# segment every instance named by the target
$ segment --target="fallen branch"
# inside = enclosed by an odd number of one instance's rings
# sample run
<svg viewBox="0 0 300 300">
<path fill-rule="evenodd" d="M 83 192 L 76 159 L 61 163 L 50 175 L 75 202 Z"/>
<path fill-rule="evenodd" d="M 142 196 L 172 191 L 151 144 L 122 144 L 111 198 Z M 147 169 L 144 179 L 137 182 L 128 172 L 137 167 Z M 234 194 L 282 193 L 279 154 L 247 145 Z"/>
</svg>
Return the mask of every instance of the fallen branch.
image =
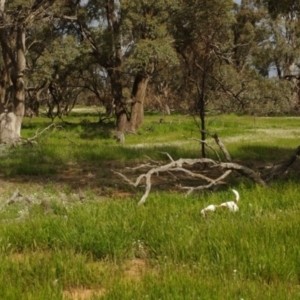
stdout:
<svg viewBox="0 0 300 300">
<path fill-rule="evenodd" d="M 224 179 L 226 178 L 234 171 L 260 185 L 266 187 L 269 181 L 285 172 L 294 162 L 300 154 L 300 145 L 296 150 L 287 160 L 273 168 L 269 173 L 262 176 L 258 172 L 240 164 L 233 162 L 231 157 L 225 146 L 219 138 L 217 134 L 212 134 L 206 131 L 204 132 L 213 137 L 218 146 L 224 155 L 227 162 L 216 161 L 212 159 L 206 158 L 193 159 L 185 158 L 174 160 L 169 153 L 163 152 L 170 160 L 170 162 L 164 165 L 150 159 L 151 163 L 141 165 L 131 169 L 135 170 L 143 168 L 150 168 L 149 170 L 137 177 L 135 181 L 130 180 L 127 176 L 119 172 L 112 171 L 130 185 L 137 187 L 145 180 L 145 190 L 143 195 L 138 203 L 138 206 L 144 204 L 151 190 L 152 185 L 151 180 L 153 175 L 158 175 L 161 173 L 166 173 L 178 179 L 174 174 L 176 172 L 181 172 L 189 177 L 199 179 L 200 183 L 198 186 L 183 186 L 180 184 L 175 185 L 183 190 L 187 190 L 187 195 L 188 195 L 195 191 L 200 190 L 207 189 L 220 184 L 225 184 Z M 210 177 L 199 172 L 200 168 L 191 170 L 191 167 L 201 163 L 205 167 L 205 171 L 216 169 L 220 172 L 212 172 Z M 205 143 L 207 145 L 205 141 L 200 140 L 201 143 Z M 217 154 L 218 159 L 220 159 L 219 155 Z"/>
<path fill-rule="evenodd" d="M 188 190 L 187 195 L 196 190 L 206 189 L 218 184 L 224 184 L 223 180 L 234 170 L 247 177 L 257 183 L 263 186 L 266 186 L 266 183 L 261 179 L 259 175 L 252 170 L 248 168 L 235 163 L 219 163 L 213 160 L 208 158 L 192 159 L 185 159 L 181 158 L 175 161 L 167 152 L 166 154 L 172 162 L 152 168 L 147 172 L 138 176 L 135 182 L 131 180 L 123 174 L 119 172 L 113 171 L 116 175 L 120 176 L 124 181 L 133 186 L 138 187 L 141 183 L 144 178 L 145 180 L 145 191 L 142 197 L 138 203 L 138 205 L 144 204 L 151 190 L 151 181 L 152 175 L 166 172 L 170 173 L 175 172 L 182 172 L 194 178 L 198 178 L 206 182 L 205 183 L 195 187 L 181 186 L 179 188 Z M 220 176 L 214 179 L 199 173 L 196 173 L 190 170 L 185 168 L 185 166 L 192 166 L 196 164 L 202 164 L 209 165 L 214 168 L 218 168 L 226 171 Z"/>
<path fill-rule="evenodd" d="M 267 186 L 266 182 L 261 178 L 259 174 L 256 173 L 251 169 L 247 167 L 240 165 L 236 163 L 220 163 L 219 166 L 224 169 L 229 170 L 234 170 L 248 178 L 257 183 L 263 186 Z"/>
<path fill-rule="evenodd" d="M 53 127 L 57 127 L 58 126 L 54 123 L 51 123 L 51 124 L 42 130 L 41 131 L 37 130 L 34 136 L 30 138 L 23 138 L 25 141 L 31 144 L 32 143 L 40 136 L 46 131 Z"/>
<path fill-rule="evenodd" d="M 210 159 L 205 158 L 199 159 L 180 159 L 176 161 L 174 161 L 172 157 L 168 154 L 167 153 L 168 156 L 171 160 L 171 162 L 165 165 L 154 167 L 147 172 L 146 174 L 142 174 L 137 178 L 135 182 L 132 181 L 126 177 L 126 176 L 119 172 L 112 170 L 114 173 L 122 178 L 128 183 L 133 186 L 136 187 L 141 183 L 142 179 L 145 179 L 146 185 L 145 192 L 138 204 L 139 205 L 144 204 L 150 192 L 151 188 L 151 178 L 153 174 L 158 174 L 164 172 L 171 172 L 175 170 L 178 171 L 178 168 L 183 168 L 181 167 L 185 164 L 189 165 L 193 165 L 197 163 L 214 163 L 214 161 Z"/>
<path fill-rule="evenodd" d="M 265 176 L 265 181 L 268 182 L 282 174 L 287 171 L 287 170 L 296 160 L 299 157 L 300 153 L 300 146 L 298 146 L 294 153 L 285 161 L 282 163 L 276 166 L 271 169 L 270 173 Z"/>
<path fill-rule="evenodd" d="M 16 189 L 11 197 L 8 199 L 1 205 L 0 210 L 6 205 L 10 205 L 16 203 L 16 202 L 25 201 L 30 204 L 31 202 L 31 201 L 27 196 L 23 196 L 19 191 L 20 190 Z"/>
<path fill-rule="evenodd" d="M 227 170 L 226 172 L 219 177 L 214 180 L 212 180 L 209 184 L 205 185 L 202 185 L 194 187 L 186 187 L 178 186 L 182 189 L 188 190 L 187 194 L 186 194 L 187 196 L 193 192 L 199 190 L 208 189 L 215 185 L 219 184 L 223 184 L 225 182 L 221 181 L 226 178 L 232 171 L 231 170 Z"/>
</svg>

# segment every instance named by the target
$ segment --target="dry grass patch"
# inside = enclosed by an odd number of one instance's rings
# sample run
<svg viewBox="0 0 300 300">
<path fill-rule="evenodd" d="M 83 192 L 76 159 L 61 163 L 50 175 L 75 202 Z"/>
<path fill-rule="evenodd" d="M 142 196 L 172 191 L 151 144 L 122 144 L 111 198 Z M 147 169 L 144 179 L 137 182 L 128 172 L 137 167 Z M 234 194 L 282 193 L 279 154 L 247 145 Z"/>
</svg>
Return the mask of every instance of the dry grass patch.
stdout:
<svg viewBox="0 0 300 300">
<path fill-rule="evenodd" d="M 93 297 L 100 297 L 104 295 L 106 291 L 104 288 L 93 289 L 85 287 L 71 287 L 63 291 L 63 299 L 66 300 L 88 300 L 92 298 Z"/>
<path fill-rule="evenodd" d="M 146 259 L 134 258 L 128 262 L 126 267 L 125 274 L 127 278 L 135 280 L 141 280 L 147 269 L 147 264 Z"/>
<path fill-rule="evenodd" d="M 43 261 L 41 260 L 46 259 L 51 260 L 52 254 L 50 251 L 41 251 L 37 252 L 14 252 L 9 255 L 10 259 L 15 262 L 22 263 L 32 260 L 39 261 Z"/>
</svg>

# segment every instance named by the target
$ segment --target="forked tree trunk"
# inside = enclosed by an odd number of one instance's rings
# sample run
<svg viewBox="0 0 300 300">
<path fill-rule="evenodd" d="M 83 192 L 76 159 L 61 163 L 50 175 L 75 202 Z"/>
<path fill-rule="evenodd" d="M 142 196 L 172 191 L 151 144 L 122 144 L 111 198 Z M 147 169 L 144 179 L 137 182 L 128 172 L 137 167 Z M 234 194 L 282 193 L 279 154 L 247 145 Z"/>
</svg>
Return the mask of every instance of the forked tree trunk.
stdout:
<svg viewBox="0 0 300 300">
<path fill-rule="evenodd" d="M 121 132 L 127 132 L 125 131 L 135 132 L 143 124 L 144 118 L 144 103 L 146 92 L 147 87 L 149 80 L 149 76 L 144 76 L 140 74 L 137 75 L 134 82 L 132 92 L 133 103 L 132 103 L 130 112 L 125 102 L 124 102 L 122 94 L 122 84 L 118 72 L 114 70 L 114 71 L 108 73 L 110 77 L 112 89 L 112 93 L 114 98 L 115 111 L 116 119 L 116 129 Z"/>
</svg>

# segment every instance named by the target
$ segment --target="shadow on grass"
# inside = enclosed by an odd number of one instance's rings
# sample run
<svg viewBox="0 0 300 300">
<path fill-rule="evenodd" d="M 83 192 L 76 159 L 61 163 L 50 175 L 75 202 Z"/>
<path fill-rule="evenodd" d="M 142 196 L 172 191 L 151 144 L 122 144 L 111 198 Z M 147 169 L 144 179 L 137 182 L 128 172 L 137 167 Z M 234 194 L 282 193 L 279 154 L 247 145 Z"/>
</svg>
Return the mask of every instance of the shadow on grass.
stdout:
<svg viewBox="0 0 300 300">
<path fill-rule="evenodd" d="M 97 194 L 105 196 L 118 195 L 126 193 L 136 193 L 140 191 L 144 192 L 144 188 L 136 189 L 126 183 L 112 171 L 118 171 L 127 175 L 134 181 L 140 173 L 144 173 L 149 169 L 144 169 L 136 170 L 127 168 L 135 167 L 144 163 L 148 163 L 150 158 L 163 164 L 171 162 L 165 152 L 169 153 L 174 160 L 184 157 L 187 158 L 199 158 L 199 152 L 194 150 L 190 150 L 177 146 L 168 146 L 141 148 L 128 147 L 119 145 L 108 145 L 105 147 L 92 147 L 90 144 L 85 146 L 81 145 L 75 145 L 67 151 L 73 151 L 69 159 L 64 159 L 54 153 L 48 152 L 44 149 L 38 147 L 15 149 L 11 151 L 0 159 L 0 173 L 3 180 L 17 184 L 32 183 L 42 185 L 52 184 L 58 187 L 67 187 L 71 190 L 86 189 L 94 190 Z M 295 149 L 280 147 L 256 146 L 239 147 L 236 152 L 234 161 L 256 170 L 265 165 L 279 162 L 285 160 L 291 156 Z M 159 177 L 153 175 L 153 190 L 160 191 L 170 190 L 175 190 L 177 185 L 182 182 L 189 185 L 199 185 L 199 179 L 194 179 L 188 178 L 183 174 L 176 173 L 176 177 L 162 172 Z M 292 167 L 289 175 L 282 178 L 285 180 L 299 178 L 299 164 Z M 246 179 L 234 174 L 230 180 L 239 181 L 245 181 Z M 203 169 L 201 172 L 207 176 L 212 176 L 208 171 Z M 194 166 L 197 171 L 201 170 L 202 165 Z"/>
<path fill-rule="evenodd" d="M 93 122 L 82 122 L 82 126 L 83 132 L 80 134 L 80 138 L 90 140 L 99 139 L 108 139 L 112 137 L 112 133 L 111 133 L 115 126 L 116 125 L 112 122 L 106 122 L 102 121 L 104 122 L 91 123 Z"/>
<path fill-rule="evenodd" d="M 278 146 L 253 145 L 243 146 L 238 147 L 236 153 L 233 155 L 239 160 L 247 162 L 252 161 L 253 163 L 257 162 L 266 163 L 277 163 L 285 160 L 292 156 L 295 151 L 296 147 L 294 149 L 286 147 Z"/>
<path fill-rule="evenodd" d="M 127 184 L 123 182 L 114 174 L 112 170 L 121 171 L 127 167 L 139 165 L 150 161 L 145 156 L 163 163 L 169 163 L 169 158 L 163 152 L 168 152 L 175 159 L 182 157 L 187 157 L 196 156 L 196 154 L 177 147 L 156 147 L 144 149 L 138 148 L 124 147 L 113 142 L 105 146 L 81 143 L 72 145 L 65 150 L 71 153 L 66 159 L 60 156 L 60 152 L 54 152 L 50 149 L 51 145 L 21 147 L 16 149 L 10 149 L 6 154 L 2 153 L 2 159 L 0 159 L 0 175 L 4 181 L 8 181 L 16 183 L 21 183 L 50 184 L 68 186 L 72 189 L 85 188 L 105 190 L 111 190 L 121 188 L 121 190 L 130 190 Z M 59 145 L 59 147 L 64 147 L 64 145 Z"/>
<path fill-rule="evenodd" d="M 115 126 L 114 122 L 110 119 L 103 119 L 100 121 L 92 121 L 86 118 L 82 119 L 75 118 L 65 119 L 56 119 L 55 124 L 59 127 L 69 132 L 76 132 L 80 131 L 80 138 L 85 139 L 93 140 L 94 139 L 104 139 L 111 138 L 111 133 Z M 40 119 L 26 120 L 22 125 L 22 130 L 32 132 L 40 131 L 46 128 L 53 123 L 50 119 L 44 119 L 38 118 Z"/>
</svg>

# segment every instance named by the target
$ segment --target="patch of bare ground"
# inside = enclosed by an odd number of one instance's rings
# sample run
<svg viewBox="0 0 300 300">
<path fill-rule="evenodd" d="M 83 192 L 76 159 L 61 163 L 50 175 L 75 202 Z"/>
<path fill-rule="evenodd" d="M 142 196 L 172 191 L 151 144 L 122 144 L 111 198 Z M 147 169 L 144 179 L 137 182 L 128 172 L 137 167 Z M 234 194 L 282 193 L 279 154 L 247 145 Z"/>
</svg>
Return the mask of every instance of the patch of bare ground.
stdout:
<svg viewBox="0 0 300 300">
<path fill-rule="evenodd" d="M 87 300 L 92 299 L 92 297 L 100 297 L 104 295 L 107 291 L 104 287 L 100 288 L 96 288 L 78 287 L 68 287 L 63 292 L 63 300 Z M 147 259 L 135 258 L 124 262 L 124 274 L 123 278 L 131 280 L 137 281 L 141 280 L 146 272 L 150 270 L 146 260 Z M 103 267 L 102 263 L 100 267 Z"/>
<path fill-rule="evenodd" d="M 4 198 L 8 198 L 12 192 L 17 188 L 19 189 L 21 193 L 25 193 L 24 190 L 26 190 L 26 195 L 30 195 L 32 193 L 36 193 L 44 189 L 42 188 L 47 185 L 55 187 L 59 191 L 64 190 L 66 186 L 69 187 L 75 195 L 80 190 L 84 191 L 84 190 L 88 189 L 92 191 L 100 197 L 128 197 L 132 195 L 128 190 L 128 186 L 125 184 L 117 177 L 112 174 L 111 169 L 118 169 L 120 166 L 115 162 L 109 162 L 99 166 L 88 164 L 81 165 L 76 163 L 72 164 L 66 164 L 63 168 L 59 169 L 56 174 L 38 175 L 39 176 L 31 175 L 17 175 L 9 177 L 5 177 L 0 174 L 0 195 Z M 120 190 L 115 187 L 126 187 Z"/>
<path fill-rule="evenodd" d="M 26 252 L 28 253 L 17 252 L 11 253 L 9 256 L 12 261 L 16 262 L 23 263 L 30 260 L 37 260 L 41 261 L 42 259 L 46 259 L 50 260 L 52 255 L 51 252 L 45 251 L 42 251 L 38 252 Z"/>
<path fill-rule="evenodd" d="M 146 259 L 136 258 L 134 258 L 126 263 L 125 274 L 128 279 L 137 280 L 141 280 L 147 269 L 147 264 Z"/>
<path fill-rule="evenodd" d="M 63 299 L 66 300 L 88 300 L 92 298 L 93 297 L 100 297 L 104 295 L 106 291 L 104 288 L 93 289 L 84 287 L 71 287 L 63 291 Z"/>
</svg>

